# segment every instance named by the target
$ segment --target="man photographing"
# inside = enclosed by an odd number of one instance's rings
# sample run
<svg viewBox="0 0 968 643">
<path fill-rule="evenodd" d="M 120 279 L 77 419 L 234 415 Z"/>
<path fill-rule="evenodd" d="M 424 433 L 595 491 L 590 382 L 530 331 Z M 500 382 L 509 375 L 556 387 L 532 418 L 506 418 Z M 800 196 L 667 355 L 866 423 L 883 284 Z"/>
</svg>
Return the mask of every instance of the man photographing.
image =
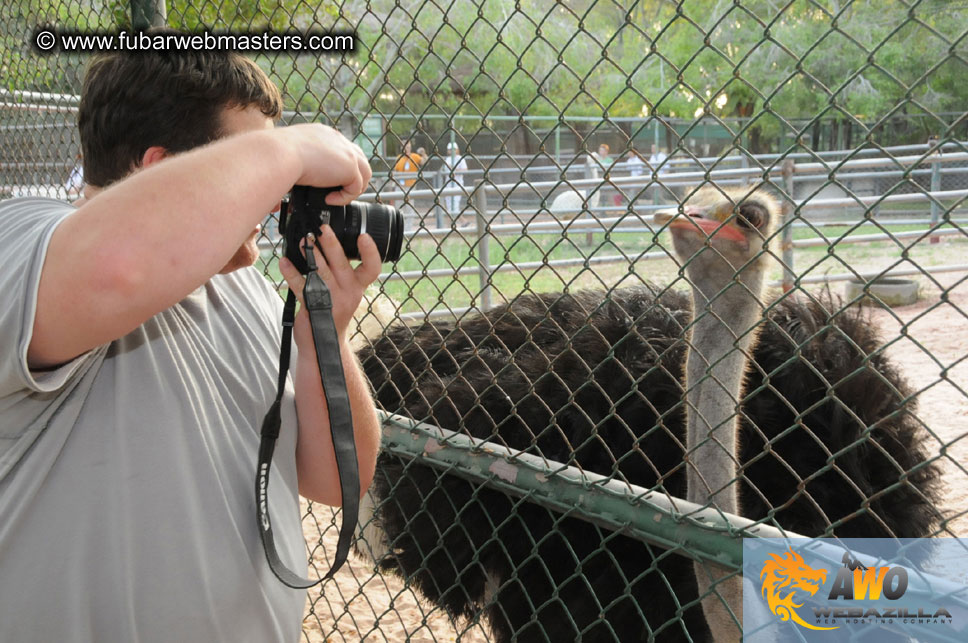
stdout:
<svg viewBox="0 0 968 643">
<path fill-rule="evenodd" d="M 342 188 L 326 197 L 329 204 L 345 204 L 365 189 L 371 171 L 361 150 L 330 128 L 315 124 L 272 129 L 281 111 L 280 93 L 254 63 L 236 54 L 209 52 L 106 54 L 93 60 L 84 82 L 78 117 L 87 185 L 79 208 L 53 199 L 25 198 L 0 203 L 1 288 L 7 295 L 0 322 L 0 488 L 0 640 L 75 641 L 296 641 L 306 595 L 281 584 L 269 570 L 256 527 L 252 488 L 261 419 L 274 398 L 282 301 L 256 269 L 258 225 L 294 184 Z M 306 314 L 296 316 L 293 378 L 285 396 L 269 494 L 277 547 L 285 564 L 300 574 L 306 569 L 297 495 L 338 506 L 340 494 L 326 407 Z M 333 298 L 333 311 L 353 419 L 362 490 L 370 486 L 379 444 L 379 427 L 369 390 L 347 341 L 348 326 L 364 290 L 380 273 L 380 257 L 370 236 L 359 237 L 360 265 L 352 267 L 331 230 L 324 227 L 315 260 Z M 304 278 L 284 259 L 279 266 L 291 289 L 301 294 Z"/>
</svg>

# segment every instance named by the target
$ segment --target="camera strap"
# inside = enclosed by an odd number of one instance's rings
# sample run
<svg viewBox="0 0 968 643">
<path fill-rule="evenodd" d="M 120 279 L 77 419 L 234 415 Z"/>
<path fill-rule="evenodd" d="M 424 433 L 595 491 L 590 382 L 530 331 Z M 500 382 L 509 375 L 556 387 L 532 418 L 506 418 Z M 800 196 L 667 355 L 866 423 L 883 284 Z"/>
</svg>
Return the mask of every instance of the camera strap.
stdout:
<svg viewBox="0 0 968 643">
<path fill-rule="evenodd" d="M 280 408 L 289 367 L 293 325 L 295 316 L 296 298 L 291 288 L 285 303 L 282 322 L 283 326 L 277 394 L 263 422 L 257 467 L 256 488 L 257 517 L 262 542 L 270 568 L 281 582 L 294 589 L 307 589 L 333 576 L 346 561 L 358 519 L 360 492 L 360 484 L 351 411 L 340 352 L 339 342 L 332 315 L 332 298 L 329 290 L 317 273 L 311 245 L 307 250 L 306 257 L 309 268 L 303 293 L 303 299 L 309 315 L 316 355 L 329 414 L 330 428 L 340 483 L 342 503 L 342 516 L 338 542 L 333 564 L 327 574 L 315 581 L 302 578 L 286 567 L 276 550 L 268 508 L 268 485 L 272 456 L 281 425 Z"/>
</svg>

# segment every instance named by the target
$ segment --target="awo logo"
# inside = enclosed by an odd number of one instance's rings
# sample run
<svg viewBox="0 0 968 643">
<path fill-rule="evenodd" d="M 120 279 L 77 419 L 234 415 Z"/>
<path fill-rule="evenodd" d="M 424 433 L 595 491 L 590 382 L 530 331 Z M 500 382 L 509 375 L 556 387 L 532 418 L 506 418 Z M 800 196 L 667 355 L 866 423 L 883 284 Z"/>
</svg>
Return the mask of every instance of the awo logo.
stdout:
<svg viewBox="0 0 968 643">
<path fill-rule="evenodd" d="M 827 599 L 865 600 L 864 599 L 876 600 L 880 599 L 882 595 L 889 600 L 897 600 L 903 596 L 908 586 L 908 571 L 902 567 L 876 567 L 868 568 L 852 557 L 849 552 L 845 552 L 842 562 L 844 566 L 839 569 Z"/>
<path fill-rule="evenodd" d="M 827 569 L 813 569 L 805 563 L 802 557 L 791 548 L 785 555 L 769 554 L 770 560 L 765 561 L 760 576 L 762 582 L 761 593 L 767 601 L 770 611 L 784 621 L 792 621 L 805 628 L 813 630 L 832 630 L 838 627 L 820 627 L 808 623 L 795 611 L 804 605 L 796 602 L 796 591 L 802 591 L 812 596 L 818 592 L 826 581 Z"/>
<path fill-rule="evenodd" d="M 803 602 L 797 602 L 797 591 L 812 597 L 817 595 L 827 582 L 828 570 L 814 568 L 806 564 L 802 556 L 791 548 L 784 555 L 769 554 L 770 560 L 765 561 L 760 576 L 762 583 L 761 591 L 772 613 L 784 621 L 791 621 L 802 627 L 812 630 L 834 630 L 845 624 L 893 623 L 897 621 L 904 623 L 951 623 L 951 615 L 945 608 L 931 609 L 913 606 L 870 606 L 869 601 L 897 601 L 903 597 L 908 587 L 908 569 L 896 566 L 865 567 L 848 552 L 844 554 L 841 567 L 834 578 L 826 595 L 827 605 L 811 607 L 813 614 L 807 620 L 796 610 L 803 607 Z M 867 601 L 867 605 L 854 607 L 842 601 Z"/>
</svg>

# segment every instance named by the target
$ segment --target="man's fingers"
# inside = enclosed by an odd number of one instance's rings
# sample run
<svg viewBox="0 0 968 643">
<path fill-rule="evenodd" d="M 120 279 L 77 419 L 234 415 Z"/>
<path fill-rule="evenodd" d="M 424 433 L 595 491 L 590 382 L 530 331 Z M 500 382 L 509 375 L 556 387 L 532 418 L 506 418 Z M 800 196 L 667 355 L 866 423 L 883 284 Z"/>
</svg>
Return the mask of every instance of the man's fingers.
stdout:
<svg viewBox="0 0 968 643">
<path fill-rule="evenodd" d="M 325 258 L 331 273 L 340 286 L 345 286 L 348 276 L 352 276 L 352 269 L 348 259 L 346 257 L 342 246 L 331 227 L 327 225 L 323 225 L 321 231 L 321 235 L 320 240 Z"/>
<path fill-rule="evenodd" d="M 335 282 L 333 273 L 326 259 L 325 255 L 321 251 L 318 244 L 314 244 L 312 248 L 317 269 L 317 272 L 330 289 L 331 291 Z"/>
<path fill-rule="evenodd" d="M 360 195 L 367 187 L 372 173 L 365 155 L 359 147 L 332 128 L 318 123 L 294 125 L 281 129 L 282 135 L 292 142 L 303 163 L 302 172 L 296 183 L 320 187 L 335 187 L 336 189 L 327 195 L 326 202 L 330 205 L 344 205 Z"/>
<path fill-rule="evenodd" d="M 340 186 L 335 190 L 326 195 L 326 204 L 337 206 L 348 204 L 362 192 L 365 187 L 365 185 L 357 173 L 350 183 Z"/>
<path fill-rule="evenodd" d="M 382 264 L 378 249 L 375 242 L 369 234 L 362 234 L 358 239 L 358 247 L 361 259 L 361 263 L 354 271 L 358 283 L 364 288 L 376 280 L 380 273 Z"/>
<path fill-rule="evenodd" d="M 345 169 L 346 175 L 338 189 L 327 195 L 326 202 L 331 205 L 345 205 L 360 195 L 369 184 L 372 173 L 368 160 L 359 146 L 347 142 L 350 148 L 345 161 L 346 165 Z"/>
<path fill-rule="evenodd" d="M 280 271 L 282 275 L 291 289 L 295 290 L 301 304 L 306 279 L 287 258 L 283 257 L 279 262 Z M 336 283 L 334 276 L 323 254 L 319 249 L 316 244 L 313 244 L 312 249 L 317 271 L 319 275 L 331 290 Z M 305 248 L 302 244 L 300 248 L 305 257 Z"/>
</svg>

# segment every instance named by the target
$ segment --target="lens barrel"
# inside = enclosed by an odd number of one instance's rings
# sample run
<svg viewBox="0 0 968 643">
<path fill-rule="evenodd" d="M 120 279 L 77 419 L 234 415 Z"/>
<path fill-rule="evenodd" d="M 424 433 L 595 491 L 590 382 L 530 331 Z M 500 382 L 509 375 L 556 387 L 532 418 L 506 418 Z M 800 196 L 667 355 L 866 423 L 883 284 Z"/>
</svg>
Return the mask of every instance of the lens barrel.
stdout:
<svg viewBox="0 0 968 643">
<path fill-rule="evenodd" d="M 375 242 L 383 262 L 396 262 L 400 257 L 403 239 L 403 218 L 394 207 L 380 204 L 355 201 L 346 206 L 346 210 L 357 209 L 359 214 L 353 213 L 353 217 L 358 216 L 361 221 L 361 225 L 354 239 L 363 233 L 369 234 Z"/>
<path fill-rule="evenodd" d="M 309 270 L 300 249 L 303 240 L 308 232 L 318 236 L 322 225 L 329 224 L 339 240 L 348 259 L 359 259 L 358 238 L 362 233 L 369 233 L 376 243 L 382 262 L 396 262 L 400 257 L 403 240 L 403 218 L 394 207 L 375 203 L 353 202 L 345 206 L 334 206 L 326 204 L 325 199 L 328 193 L 339 188 L 320 188 L 305 186 L 294 186 L 291 192 L 285 217 L 280 219 L 280 229 L 285 242 L 285 254 L 304 275 Z"/>
</svg>

